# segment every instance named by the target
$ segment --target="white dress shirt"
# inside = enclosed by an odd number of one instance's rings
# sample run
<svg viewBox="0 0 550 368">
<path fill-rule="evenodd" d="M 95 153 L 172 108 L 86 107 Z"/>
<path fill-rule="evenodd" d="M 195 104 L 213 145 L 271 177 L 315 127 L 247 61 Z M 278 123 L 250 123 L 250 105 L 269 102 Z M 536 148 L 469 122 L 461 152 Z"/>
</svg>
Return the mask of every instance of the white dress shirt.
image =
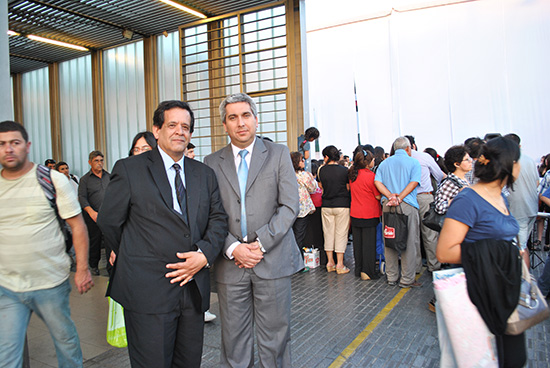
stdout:
<svg viewBox="0 0 550 368">
<path fill-rule="evenodd" d="M 184 155 L 179 161 L 175 161 L 165 152 L 164 152 L 160 146 L 158 146 L 161 157 L 163 161 L 164 165 L 171 188 L 173 203 L 173 207 L 177 212 L 181 214 L 181 208 L 177 198 L 176 190 L 175 185 L 175 179 L 176 171 L 173 166 L 176 162 L 181 166 L 180 175 L 184 187 L 186 187 L 184 168 Z"/>
</svg>

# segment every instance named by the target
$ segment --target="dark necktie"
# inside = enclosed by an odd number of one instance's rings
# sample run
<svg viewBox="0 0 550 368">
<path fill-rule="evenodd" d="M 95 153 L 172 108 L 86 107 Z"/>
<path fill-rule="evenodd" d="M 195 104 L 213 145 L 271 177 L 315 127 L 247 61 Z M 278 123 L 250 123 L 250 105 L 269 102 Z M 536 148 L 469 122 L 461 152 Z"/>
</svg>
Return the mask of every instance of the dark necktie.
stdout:
<svg viewBox="0 0 550 368">
<path fill-rule="evenodd" d="M 186 199 L 186 190 L 183 184 L 180 174 L 181 168 L 179 164 L 175 163 L 173 166 L 176 172 L 175 179 L 175 186 L 177 198 L 180 205 L 181 213 L 187 223 L 188 220 L 187 216 Z"/>
<path fill-rule="evenodd" d="M 247 181 L 248 173 L 248 167 L 245 158 L 249 151 L 246 150 L 242 150 L 238 153 L 241 157 L 241 161 L 238 168 L 238 175 L 240 191 L 241 201 L 241 231 L 243 239 L 247 234 L 246 206 L 245 204 L 246 190 Z"/>
</svg>

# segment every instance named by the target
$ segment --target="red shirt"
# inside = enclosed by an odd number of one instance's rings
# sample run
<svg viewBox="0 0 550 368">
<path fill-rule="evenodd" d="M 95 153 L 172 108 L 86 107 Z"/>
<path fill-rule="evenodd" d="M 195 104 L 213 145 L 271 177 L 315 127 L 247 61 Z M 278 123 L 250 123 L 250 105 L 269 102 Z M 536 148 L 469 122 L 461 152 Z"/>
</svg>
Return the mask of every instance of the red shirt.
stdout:
<svg viewBox="0 0 550 368">
<path fill-rule="evenodd" d="M 353 182 L 350 181 L 351 201 L 350 216 L 356 218 L 365 219 L 378 218 L 381 214 L 381 208 L 380 201 L 374 197 L 380 195 L 380 193 L 375 186 L 374 183 L 375 174 L 367 168 L 359 170 L 357 179 Z"/>
</svg>

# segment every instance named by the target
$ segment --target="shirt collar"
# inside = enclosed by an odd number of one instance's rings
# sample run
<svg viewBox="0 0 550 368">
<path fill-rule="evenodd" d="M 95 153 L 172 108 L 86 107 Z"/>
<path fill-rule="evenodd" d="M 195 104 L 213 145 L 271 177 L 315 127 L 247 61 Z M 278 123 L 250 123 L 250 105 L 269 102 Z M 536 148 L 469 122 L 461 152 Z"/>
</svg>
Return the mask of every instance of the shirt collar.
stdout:
<svg viewBox="0 0 550 368">
<path fill-rule="evenodd" d="M 236 159 L 242 149 L 236 146 L 232 143 L 231 144 L 232 152 L 235 159 Z M 246 157 L 250 157 L 252 153 L 253 149 L 255 143 L 257 138 L 254 139 L 254 140 L 249 146 L 244 148 L 245 149 L 248 151 L 248 156 Z"/>
<path fill-rule="evenodd" d="M 183 173 L 184 169 L 184 154 L 182 157 L 179 161 L 175 161 L 159 146 L 157 146 L 165 167 L 166 172 L 167 171 L 173 167 L 174 163 L 178 163 L 180 166 L 182 170 Z"/>
</svg>

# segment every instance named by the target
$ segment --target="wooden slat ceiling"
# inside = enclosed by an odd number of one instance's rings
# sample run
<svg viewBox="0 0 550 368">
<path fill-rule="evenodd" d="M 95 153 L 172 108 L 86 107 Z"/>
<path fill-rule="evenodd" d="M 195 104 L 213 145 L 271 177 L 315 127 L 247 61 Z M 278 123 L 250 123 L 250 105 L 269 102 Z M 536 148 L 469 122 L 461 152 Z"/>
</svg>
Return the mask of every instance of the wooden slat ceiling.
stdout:
<svg viewBox="0 0 550 368">
<path fill-rule="evenodd" d="M 83 56 L 84 52 L 31 40 L 24 36 L 30 34 L 82 46 L 92 50 L 98 50 L 126 43 L 130 41 L 121 35 L 125 29 L 133 32 L 132 40 L 177 30 L 179 26 L 200 20 L 196 17 L 156 0 L 8 0 L 9 29 L 22 34 L 19 36 L 9 36 L 10 65 L 11 73 L 20 73 L 44 67 L 50 63 L 64 61 Z M 277 0 L 195 0 L 183 1 L 178 2 L 211 17 L 213 17 L 273 2 Z"/>
</svg>

